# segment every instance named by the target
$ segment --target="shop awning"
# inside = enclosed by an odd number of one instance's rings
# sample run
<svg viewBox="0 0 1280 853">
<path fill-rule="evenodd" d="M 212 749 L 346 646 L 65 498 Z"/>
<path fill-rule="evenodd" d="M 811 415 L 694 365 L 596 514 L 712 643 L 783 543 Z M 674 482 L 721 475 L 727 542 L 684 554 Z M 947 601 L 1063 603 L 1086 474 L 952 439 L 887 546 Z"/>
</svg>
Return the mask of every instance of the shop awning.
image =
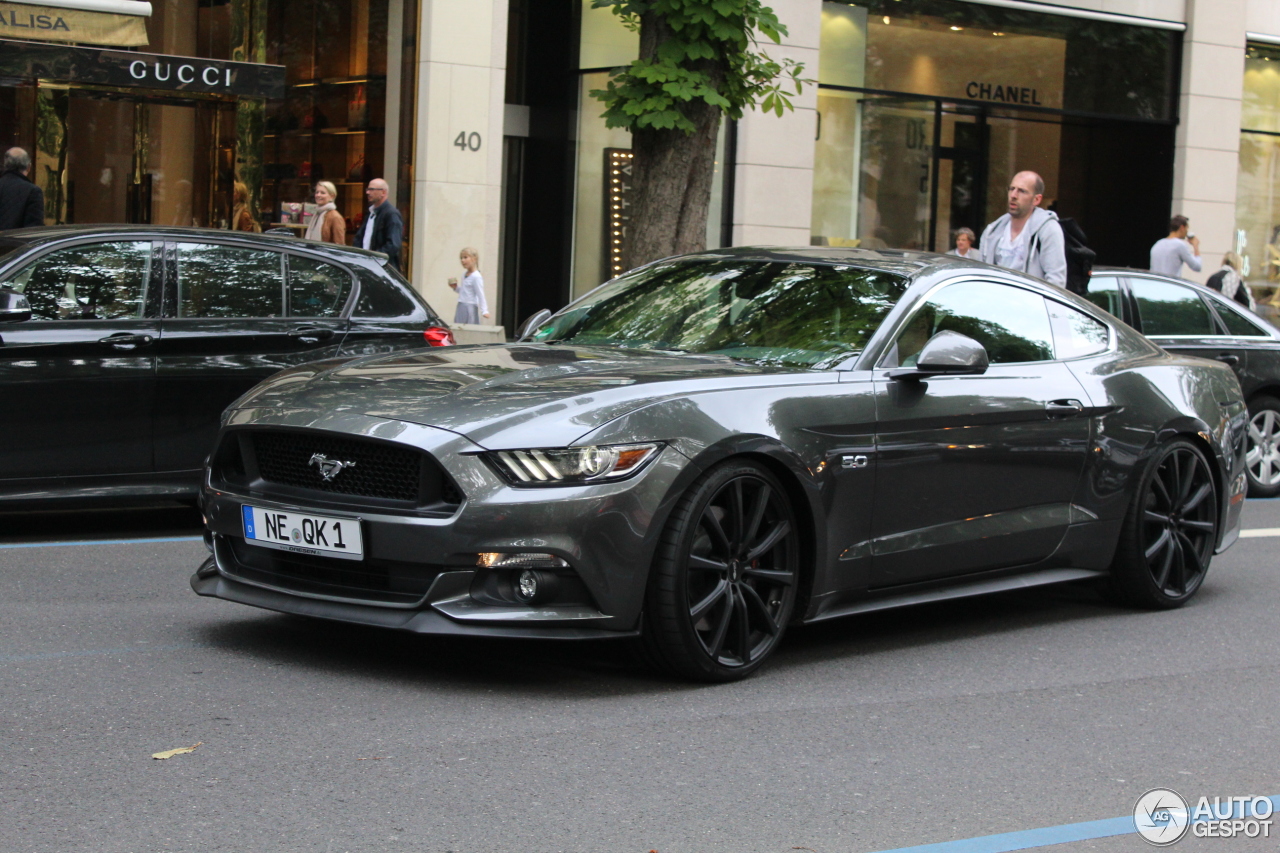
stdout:
<svg viewBox="0 0 1280 853">
<path fill-rule="evenodd" d="M 148 44 L 145 20 L 152 12 L 151 4 L 142 0 L 43 0 L 39 4 L 0 1 L 0 38 L 24 38 L 112 46 L 144 46 Z"/>
</svg>

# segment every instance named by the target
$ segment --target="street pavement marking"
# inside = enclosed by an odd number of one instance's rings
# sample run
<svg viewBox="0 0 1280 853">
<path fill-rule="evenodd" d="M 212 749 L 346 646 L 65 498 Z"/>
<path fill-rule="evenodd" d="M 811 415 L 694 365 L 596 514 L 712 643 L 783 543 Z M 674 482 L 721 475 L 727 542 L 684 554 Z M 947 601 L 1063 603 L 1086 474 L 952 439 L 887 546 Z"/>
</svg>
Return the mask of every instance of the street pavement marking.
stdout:
<svg viewBox="0 0 1280 853">
<path fill-rule="evenodd" d="M 1121 817 L 1007 833 L 881 851 L 877 853 L 1004 853 L 1080 841 L 1137 833 L 1133 815 Z M 1280 810 L 1280 794 L 1269 797 L 1275 809 Z M 1192 823 L 1199 823 L 1209 819 L 1204 817 L 1192 818 Z"/>
<path fill-rule="evenodd" d="M 1275 537 L 1280 536 L 1280 528 L 1260 528 L 1256 529 L 1245 529 L 1240 532 L 1240 538 L 1246 538 Z"/>
<path fill-rule="evenodd" d="M 60 541 L 0 544 L 0 549 L 10 549 L 73 546 L 91 546 L 121 544 L 139 544 L 201 541 L 203 536 L 185 536 L 183 537 L 167 537 L 124 539 Z"/>
</svg>

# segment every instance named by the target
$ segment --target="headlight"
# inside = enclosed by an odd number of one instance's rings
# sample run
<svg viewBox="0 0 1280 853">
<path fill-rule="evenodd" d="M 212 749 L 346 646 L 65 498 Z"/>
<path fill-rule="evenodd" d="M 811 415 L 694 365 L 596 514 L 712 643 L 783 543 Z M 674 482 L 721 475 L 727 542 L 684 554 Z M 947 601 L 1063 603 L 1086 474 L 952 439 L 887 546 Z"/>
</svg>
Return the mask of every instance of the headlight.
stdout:
<svg viewBox="0 0 1280 853">
<path fill-rule="evenodd" d="M 623 479 L 640 471 L 660 448 L 660 443 L 498 451 L 485 455 L 495 467 L 511 484 L 522 486 L 540 486 L 571 485 Z"/>
</svg>

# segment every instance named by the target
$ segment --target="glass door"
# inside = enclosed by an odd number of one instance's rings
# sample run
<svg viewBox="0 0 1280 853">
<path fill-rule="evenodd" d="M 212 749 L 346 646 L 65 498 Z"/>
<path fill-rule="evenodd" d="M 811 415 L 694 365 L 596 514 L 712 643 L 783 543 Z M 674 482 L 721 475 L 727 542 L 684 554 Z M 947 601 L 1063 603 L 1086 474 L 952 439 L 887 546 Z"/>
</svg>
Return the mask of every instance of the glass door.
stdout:
<svg viewBox="0 0 1280 853">
<path fill-rule="evenodd" d="M 880 248 L 929 249 L 933 201 L 935 127 L 938 109 L 935 101 L 888 98 L 865 98 L 860 103 L 860 159 L 856 236 L 861 248 Z"/>
</svg>

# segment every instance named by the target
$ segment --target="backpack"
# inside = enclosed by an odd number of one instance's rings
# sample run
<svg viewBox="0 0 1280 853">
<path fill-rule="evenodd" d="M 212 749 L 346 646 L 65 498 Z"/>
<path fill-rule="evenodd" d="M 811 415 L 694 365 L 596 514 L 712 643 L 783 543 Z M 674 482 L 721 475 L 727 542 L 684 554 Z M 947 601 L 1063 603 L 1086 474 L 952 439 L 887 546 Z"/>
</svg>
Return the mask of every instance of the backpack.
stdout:
<svg viewBox="0 0 1280 853">
<path fill-rule="evenodd" d="M 1066 268 L 1066 289 L 1079 295 L 1085 295 L 1088 291 L 1088 286 L 1092 270 L 1097 254 L 1087 246 L 1087 237 L 1076 221 L 1069 217 L 1061 217 L 1058 221 L 1063 231 Z"/>
</svg>

